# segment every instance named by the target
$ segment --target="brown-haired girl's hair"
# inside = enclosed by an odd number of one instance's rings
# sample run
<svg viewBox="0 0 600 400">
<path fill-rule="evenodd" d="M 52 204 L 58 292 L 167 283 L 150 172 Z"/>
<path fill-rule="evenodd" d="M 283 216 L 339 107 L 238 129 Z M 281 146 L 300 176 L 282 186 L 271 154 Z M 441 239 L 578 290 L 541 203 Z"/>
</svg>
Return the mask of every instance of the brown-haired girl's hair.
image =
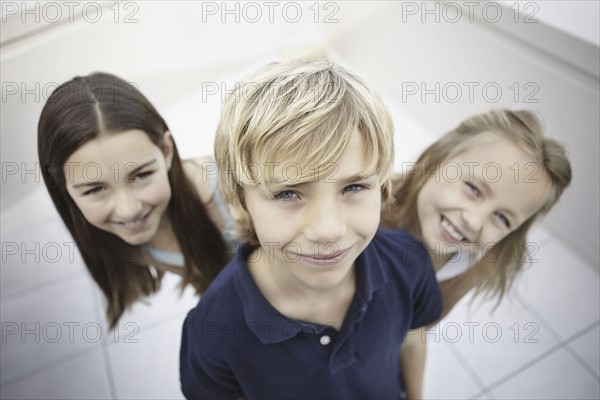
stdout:
<svg viewBox="0 0 600 400">
<path fill-rule="evenodd" d="M 447 133 L 425 150 L 418 159 L 416 169 L 422 171 L 433 171 L 443 167 L 444 163 L 468 149 L 474 138 L 483 133 L 493 132 L 507 138 L 530 154 L 549 178 L 551 183 L 551 190 L 545 202 L 535 214 L 497 243 L 490 250 L 498 257 L 484 257 L 478 263 L 488 263 L 488 270 L 492 272 L 488 277 L 476 290 L 476 294 L 485 293 L 486 297 L 497 297 L 499 302 L 511 285 L 522 268 L 528 255 L 526 238 L 528 231 L 538 217 L 547 213 L 556 203 L 572 179 L 572 170 L 564 147 L 556 141 L 544 136 L 541 123 L 534 113 L 527 111 L 494 110 L 465 119 L 456 129 Z M 426 180 L 425 175 L 417 172 L 394 177 L 392 182 L 394 202 L 390 207 L 382 210 L 382 225 L 393 226 L 405 229 L 419 237 L 421 233 L 417 210 L 417 197 Z"/>
<path fill-rule="evenodd" d="M 101 135 L 119 133 L 130 130 L 140 130 L 146 133 L 152 142 L 160 148 L 164 148 L 163 135 L 169 129 L 162 117 L 136 87 L 115 76 L 104 73 L 96 73 L 83 77 L 77 77 L 59 86 L 49 98 L 42 111 L 38 126 L 38 154 L 43 178 L 55 206 L 74 239 L 89 271 L 107 298 L 107 317 L 111 328 L 115 327 L 126 308 L 141 298 L 158 290 L 161 276 L 154 277 L 148 265 L 142 263 L 142 251 L 139 246 L 130 245 L 114 234 L 98 229 L 88 222 L 67 192 L 64 169 L 66 161 L 79 147 Z M 199 293 L 205 290 L 227 261 L 226 248 L 219 230 L 209 217 L 194 187 L 184 173 L 177 149 L 173 142 L 174 155 L 168 177 L 172 193 L 166 212 L 169 217 L 185 260 L 185 264 L 182 287 L 190 283 Z"/>
</svg>

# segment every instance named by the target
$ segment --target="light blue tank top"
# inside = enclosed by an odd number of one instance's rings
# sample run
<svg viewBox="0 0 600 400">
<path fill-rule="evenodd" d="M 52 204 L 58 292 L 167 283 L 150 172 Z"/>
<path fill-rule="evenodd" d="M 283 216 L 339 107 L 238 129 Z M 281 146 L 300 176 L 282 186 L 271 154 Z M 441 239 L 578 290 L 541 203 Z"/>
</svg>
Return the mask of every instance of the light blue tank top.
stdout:
<svg viewBox="0 0 600 400">
<path fill-rule="evenodd" d="M 216 175 L 211 175 L 211 186 L 213 195 L 213 199 L 224 221 L 224 226 L 222 236 L 228 250 L 233 250 L 237 242 L 236 224 L 229 212 L 220 194 Z M 183 254 L 177 251 L 168 251 L 158 249 L 145 244 L 141 247 L 150 254 L 153 258 L 161 263 L 177 267 L 185 267 L 185 260 Z"/>
</svg>

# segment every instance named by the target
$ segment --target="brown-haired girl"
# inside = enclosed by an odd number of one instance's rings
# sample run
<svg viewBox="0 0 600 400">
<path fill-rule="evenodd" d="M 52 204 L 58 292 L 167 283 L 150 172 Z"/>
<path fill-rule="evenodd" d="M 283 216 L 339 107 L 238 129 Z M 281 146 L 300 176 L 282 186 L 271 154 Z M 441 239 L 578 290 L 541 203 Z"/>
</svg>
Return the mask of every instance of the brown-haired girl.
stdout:
<svg viewBox="0 0 600 400">
<path fill-rule="evenodd" d="M 227 261 L 228 248 L 233 246 L 234 236 L 220 232 L 232 232 L 234 224 L 216 189 L 216 173 L 210 160 L 180 160 L 175 143 L 163 118 L 136 87 L 117 77 L 106 73 L 95 73 L 87 76 L 77 77 L 59 86 L 52 94 L 43 108 L 38 127 L 38 154 L 45 183 L 57 210 L 75 240 L 89 271 L 107 298 L 107 316 L 110 327 L 114 328 L 124 311 L 138 300 L 157 291 L 166 270 L 182 275 L 182 287 L 190 283 L 198 292 L 204 291 Z"/>
</svg>

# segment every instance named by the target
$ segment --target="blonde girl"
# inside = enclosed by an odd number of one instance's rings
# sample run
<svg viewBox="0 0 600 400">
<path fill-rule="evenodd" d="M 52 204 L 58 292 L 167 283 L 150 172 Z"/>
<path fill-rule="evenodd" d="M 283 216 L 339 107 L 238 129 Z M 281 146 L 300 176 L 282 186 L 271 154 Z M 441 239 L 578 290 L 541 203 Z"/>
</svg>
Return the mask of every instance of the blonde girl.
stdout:
<svg viewBox="0 0 600 400">
<path fill-rule="evenodd" d="M 395 177 L 393 185 L 394 204 L 382 211 L 382 225 L 403 228 L 417 236 L 428 250 L 437 274 L 444 302 L 441 320 L 464 295 L 474 288 L 476 293 L 500 301 L 522 270 L 528 256 L 527 233 L 534 223 L 554 206 L 572 179 L 572 171 L 564 147 L 555 140 L 544 137 L 541 122 L 531 111 L 495 110 L 468 118 L 425 150 L 411 171 Z M 424 347 L 405 345 L 402 351 L 402 361 L 409 399 L 421 397 L 421 386 L 424 363 Z M 420 334 L 408 335 L 408 341 L 420 341 Z"/>
</svg>

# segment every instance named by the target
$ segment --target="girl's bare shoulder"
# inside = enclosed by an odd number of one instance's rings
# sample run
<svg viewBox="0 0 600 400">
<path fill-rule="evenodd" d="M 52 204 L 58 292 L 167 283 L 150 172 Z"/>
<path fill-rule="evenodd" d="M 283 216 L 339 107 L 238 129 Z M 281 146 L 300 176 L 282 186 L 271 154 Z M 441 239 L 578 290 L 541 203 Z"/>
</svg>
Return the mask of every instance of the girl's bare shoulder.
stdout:
<svg viewBox="0 0 600 400">
<path fill-rule="evenodd" d="M 199 157 L 185 160 L 182 162 L 184 171 L 186 175 L 194 185 L 203 203 L 208 203 L 212 197 L 214 189 L 214 182 L 216 178 L 216 164 L 212 157 L 208 156 Z"/>
</svg>

